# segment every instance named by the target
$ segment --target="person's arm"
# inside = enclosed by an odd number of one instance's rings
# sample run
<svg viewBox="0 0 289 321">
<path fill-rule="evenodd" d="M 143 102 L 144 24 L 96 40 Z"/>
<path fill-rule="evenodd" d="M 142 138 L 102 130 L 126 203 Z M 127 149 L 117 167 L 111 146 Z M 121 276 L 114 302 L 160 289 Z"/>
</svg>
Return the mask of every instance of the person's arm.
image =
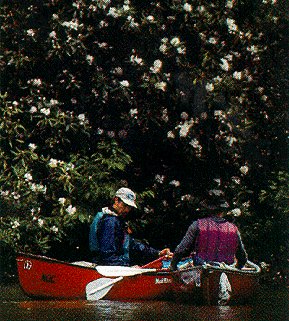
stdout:
<svg viewBox="0 0 289 321">
<path fill-rule="evenodd" d="M 245 264 L 247 261 L 248 257 L 241 238 L 240 232 L 239 231 L 237 232 L 238 236 L 238 245 L 236 253 L 237 264 L 237 268 L 241 269 Z"/>
<path fill-rule="evenodd" d="M 130 250 L 140 256 L 140 254 L 145 257 L 146 260 L 152 260 L 156 259 L 159 255 L 160 251 L 157 250 L 149 246 L 142 243 L 142 242 L 135 240 L 132 236 L 130 239 Z"/>
<path fill-rule="evenodd" d="M 180 260 L 186 255 L 189 255 L 193 248 L 196 237 L 197 231 L 197 221 L 194 221 L 189 227 L 185 235 L 182 240 L 176 248 L 174 253 L 173 256 L 172 261 L 170 265 L 170 269 L 175 270 L 177 269 L 177 265 Z"/>
</svg>

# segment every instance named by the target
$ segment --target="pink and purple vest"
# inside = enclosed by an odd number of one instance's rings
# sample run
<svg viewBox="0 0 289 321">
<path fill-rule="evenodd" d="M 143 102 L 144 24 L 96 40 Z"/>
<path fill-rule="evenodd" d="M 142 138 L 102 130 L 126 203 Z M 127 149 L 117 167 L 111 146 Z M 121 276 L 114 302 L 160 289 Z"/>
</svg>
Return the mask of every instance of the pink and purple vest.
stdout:
<svg viewBox="0 0 289 321">
<path fill-rule="evenodd" d="M 238 244 L 238 231 L 237 227 L 233 224 L 227 221 L 221 222 L 217 222 L 210 218 L 203 219 L 199 219 L 198 224 L 199 234 L 196 240 L 196 255 L 200 258 L 207 262 L 211 261 L 220 262 L 224 262 L 228 264 L 234 263 L 234 259 Z"/>
</svg>

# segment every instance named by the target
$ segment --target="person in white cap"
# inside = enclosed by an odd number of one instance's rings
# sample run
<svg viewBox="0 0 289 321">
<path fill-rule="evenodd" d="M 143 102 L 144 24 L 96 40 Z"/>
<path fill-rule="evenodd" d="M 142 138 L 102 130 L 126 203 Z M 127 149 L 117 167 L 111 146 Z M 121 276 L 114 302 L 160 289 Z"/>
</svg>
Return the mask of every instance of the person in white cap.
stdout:
<svg viewBox="0 0 289 321">
<path fill-rule="evenodd" d="M 147 261 L 156 259 L 157 257 L 166 255 L 171 256 L 172 254 L 168 248 L 159 251 L 140 242 L 131 237 L 131 231 L 127 228 L 125 218 L 132 208 L 137 208 L 136 201 L 136 194 L 130 189 L 122 186 L 116 193 L 111 207 L 106 207 L 97 213 L 90 227 L 89 242 L 90 249 L 93 255 L 92 261 L 100 265 L 106 265 L 131 266 L 131 254 L 141 254 L 142 258 L 146 259 Z"/>
</svg>

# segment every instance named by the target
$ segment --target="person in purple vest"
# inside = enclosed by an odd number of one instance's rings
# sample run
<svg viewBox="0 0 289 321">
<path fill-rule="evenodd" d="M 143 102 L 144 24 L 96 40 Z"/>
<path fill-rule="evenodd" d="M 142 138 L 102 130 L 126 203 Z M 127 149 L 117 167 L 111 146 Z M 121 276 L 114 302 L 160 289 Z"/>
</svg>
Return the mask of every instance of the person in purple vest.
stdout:
<svg viewBox="0 0 289 321">
<path fill-rule="evenodd" d="M 212 213 L 209 217 L 196 220 L 191 224 L 182 240 L 176 248 L 169 268 L 176 271 L 178 263 L 183 257 L 191 255 L 192 253 L 194 265 L 201 265 L 206 263 L 215 264 L 221 263 L 223 262 L 229 265 L 236 263 L 236 268 L 242 268 L 247 260 L 247 254 L 244 247 L 239 230 L 236 225 L 228 221 L 224 217 L 225 211 L 229 206 L 225 200 L 211 195 L 209 198 L 209 204 L 207 200 L 201 204 Z"/>
</svg>

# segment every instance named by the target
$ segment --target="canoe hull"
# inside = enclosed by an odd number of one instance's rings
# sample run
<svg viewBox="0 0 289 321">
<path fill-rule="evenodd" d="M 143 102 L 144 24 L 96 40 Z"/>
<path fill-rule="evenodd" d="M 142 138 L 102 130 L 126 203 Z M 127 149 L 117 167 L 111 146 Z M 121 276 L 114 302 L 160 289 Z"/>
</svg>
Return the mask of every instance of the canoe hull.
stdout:
<svg viewBox="0 0 289 321">
<path fill-rule="evenodd" d="M 28 296 L 32 297 L 52 299 L 86 299 L 86 284 L 103 277 L 95 268 L 94 263 L 89 266 L 81 266 L 74 264 L 60 261 L 46 257 L 29 254 L 22 254 L 17 257 L 17 265 L 20 284 L 23 290 Z M 170 291 L 170 287 L 173 280 L 171 273 L 163 273 L 153 272 L 148 274 L 131 276 L 116 284 L 113 287 L 105 297 L 105 299 L 114 300 L 150 300 L 164 298 Z"/>
<path fill-rule="evenodd" d="M 226 270 L 214 268 L 192 267 L 187 270 L 178 272 L 172 272 L 166 269 L 160 269 L 159 266 L 149 266 L 153 269 L 147 273 L 126 277 L 120 282 L 115 283 L 111 289 L 103 298 L 109 300 L 117 300 L 121 301 L 130 300 L 161 300 L 159 299 L 188 301 L 192 303 L 218 304 L 220 300 L 220 278 L 225 275 L 226 279 L 229 283 L 231 290 L 225 304 L 238 302 L 243 302 L 253 297 L 258 287 L 259 272 L 251 273 Z M 96 265 L 92 263 L 81 264 L 77 263 L 69 263 L 42 256 L 20 253 L 17 258 L 17 265 L 20 284 L 23 290 L 28 296 L 32 297 L 48 299 L 86 299 L 86 285 L 91 282 L 104 277 L 96 269 Z"/>
<path fill-rule="evenodd" d="M 223 271 L 211 268 L 207 269 L 200 269 L 200 277 L 198 281 L 194 280 L 184 285 L 183 282 L 178 282 L 173 284 L 173 293 L 175 300 L 181 301 L 199 303 L 199 304 L 216 305 L 239 304 L 247 302 L 253 299 L 259 288 L 259 274 L 230 271 Z M 222 274 L 225 274 L 230 286 L 230 290 L 225 298 L 220 293 L 220 280 Z"/>
</svg>

